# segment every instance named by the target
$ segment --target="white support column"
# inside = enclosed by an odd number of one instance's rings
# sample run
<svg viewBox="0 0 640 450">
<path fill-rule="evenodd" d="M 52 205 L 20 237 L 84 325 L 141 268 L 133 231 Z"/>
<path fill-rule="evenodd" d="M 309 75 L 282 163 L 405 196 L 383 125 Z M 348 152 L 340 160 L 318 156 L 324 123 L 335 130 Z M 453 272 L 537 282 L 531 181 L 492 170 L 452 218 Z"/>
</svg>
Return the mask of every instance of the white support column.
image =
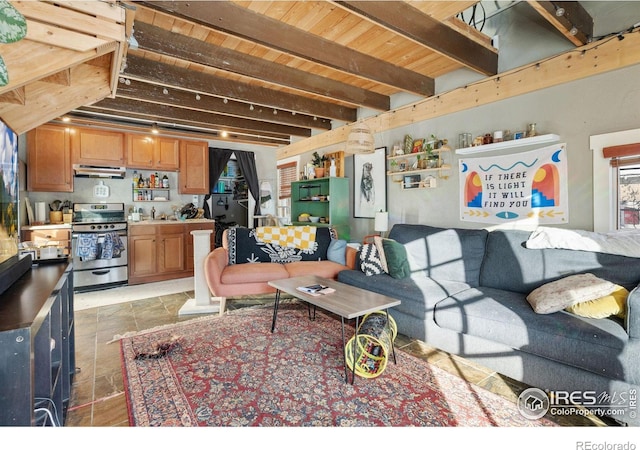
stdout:
<svg viewBox="0 0 640 450">
<path fill-rule="evenodd" d="M 210 247 L 210 236 L 213 230 L 195 230 L 190 232 L 193 236 L 194 262 L 194 280 L 195 298 L 187 300 L 183 306 L 179 311 L 179 315 L 198 314 L 203 314 L 219 312 L 221 316 L 224 312 L 225 298 L 216 297 L 212 298 L 204 275 L 204 260 L 211 250 Z"/>
</svg>

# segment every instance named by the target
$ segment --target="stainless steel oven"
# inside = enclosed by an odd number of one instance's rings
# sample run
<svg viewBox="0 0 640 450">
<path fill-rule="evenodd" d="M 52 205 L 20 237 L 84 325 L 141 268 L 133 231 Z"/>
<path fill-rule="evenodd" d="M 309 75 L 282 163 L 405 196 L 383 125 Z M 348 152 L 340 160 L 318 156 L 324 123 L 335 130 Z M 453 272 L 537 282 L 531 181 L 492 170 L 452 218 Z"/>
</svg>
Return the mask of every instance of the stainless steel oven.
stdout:
<svg viewBox="0 0 640 450">
<path fill-rule="evenodd" d="M 89 291 L 103 289 L 128 284 L 128 228 L 125 216 L 123 203 L 76 203 L 73 208 L 72 231 L 72 248 L 75 291 Z"/>
</svg>

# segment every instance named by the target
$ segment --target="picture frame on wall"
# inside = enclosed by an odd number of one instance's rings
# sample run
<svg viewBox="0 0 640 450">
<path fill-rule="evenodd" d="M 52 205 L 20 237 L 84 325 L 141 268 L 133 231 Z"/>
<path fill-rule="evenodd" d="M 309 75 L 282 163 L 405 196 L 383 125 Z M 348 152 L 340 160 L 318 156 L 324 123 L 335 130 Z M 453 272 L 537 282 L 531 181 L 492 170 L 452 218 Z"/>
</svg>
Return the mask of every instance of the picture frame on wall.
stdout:
<svg viewBox="0 0 640 450">
<path fill-rule="evenodd" d="M 378 147 L 373 153 L 367 154 L 354 154 L 354 162 L 353 166 L 354 170 L 353 201 L 355 218 L 375 218 L 375 213 L 379 211 L 386 211 L 386 157 L 387 147 Z"/>
</svg>

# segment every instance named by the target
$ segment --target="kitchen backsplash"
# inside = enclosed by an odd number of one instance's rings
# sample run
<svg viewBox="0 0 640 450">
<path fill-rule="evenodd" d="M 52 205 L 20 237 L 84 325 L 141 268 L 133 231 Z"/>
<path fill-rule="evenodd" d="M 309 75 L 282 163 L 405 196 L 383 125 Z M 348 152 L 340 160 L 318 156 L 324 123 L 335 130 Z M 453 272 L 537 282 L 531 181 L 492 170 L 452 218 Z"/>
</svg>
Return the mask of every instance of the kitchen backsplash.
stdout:
<svg viewBox="0 0 640 450">
<path fill-rule="evenodd" d="M 129 207 L 142 208 L 142 216 L 148 216 L 154 206 L 156 218 L 162 214 L 171 215 L 173 206 L 180 208 L 189 203 L 193 203 L 193 195 L 179 195 L 177 188 L 177 172 L 158 172 L 161 177 L 166 174 L 169 179 L 170 193 L 162 192 L 162 196 L 168 196 L 168 201 L 133 201 L 133 170 L 127 170 L 125 179 L 97 178 L 84 178 L 78 177 L 74 178 L 74 192 L 70 193 L 58 192 L 22 192 L 22 204 L 26 195 L 33 206 L 36 202 L 44 202 L 48 205 L 57 200 L 64 201 L 68 200 L 72 203 L 93 203 L 104 202 L 125 204 L 125 211 L 129 211 Z M 95 186 L 102 184 L 109 189 L 98 189 L 98 192 L 108 190 L 108 197 L 94 197 Z M 151 170 L 138 170 L 137 172 L 147 178 L 151 175 Z M 202 207 L 205 195 L 198 195 L 197 207 Z"/>
</svg>

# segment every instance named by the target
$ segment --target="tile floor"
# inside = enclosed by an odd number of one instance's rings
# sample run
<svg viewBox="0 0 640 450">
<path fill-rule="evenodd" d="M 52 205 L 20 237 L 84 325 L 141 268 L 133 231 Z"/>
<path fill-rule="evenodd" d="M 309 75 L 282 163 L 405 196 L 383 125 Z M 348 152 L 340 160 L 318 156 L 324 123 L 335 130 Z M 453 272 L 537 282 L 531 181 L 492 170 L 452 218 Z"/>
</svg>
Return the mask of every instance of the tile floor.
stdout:
<svg viewBox="0 0 640 450">
<path fill-rule="evenodd" d="M 71 401 L 65 426 L 69 427 L 110 426 L 125 427 L 129 424 L 121 369 L 119 341 L 113 337 L 132 331 L 139 331 L 161 325 L 193 319 L 194 315 L 178 316 L 178 311 L 186 300 L 193 297 L 194 293 L 187 288 L 194 285 L 191 278 L 177 283 L 158 283 L 146 285 L 146 288 L 126 287 L 76 295 L 76 365 L 79 370 L 75 377 Z M 527 387 L 476 364 L 429 347 L 425 343 L 399 335 L 396 341 L 397 347 L 426 360 L 452 373 L 515 402 L 520 392 Z M 616 424 L 596 418 L 587 419 L 581 416 L 556 418 L 548 417 L 562 425 L 575 426 L 608 426 Z M 230 310 L 274 301 L 271 295 L 227 300 L 227 306 Z M 146 293 L 147 298 L 137 298 Z M 184 289 L 180 293 L 175 289 Z"/>
</svg>

